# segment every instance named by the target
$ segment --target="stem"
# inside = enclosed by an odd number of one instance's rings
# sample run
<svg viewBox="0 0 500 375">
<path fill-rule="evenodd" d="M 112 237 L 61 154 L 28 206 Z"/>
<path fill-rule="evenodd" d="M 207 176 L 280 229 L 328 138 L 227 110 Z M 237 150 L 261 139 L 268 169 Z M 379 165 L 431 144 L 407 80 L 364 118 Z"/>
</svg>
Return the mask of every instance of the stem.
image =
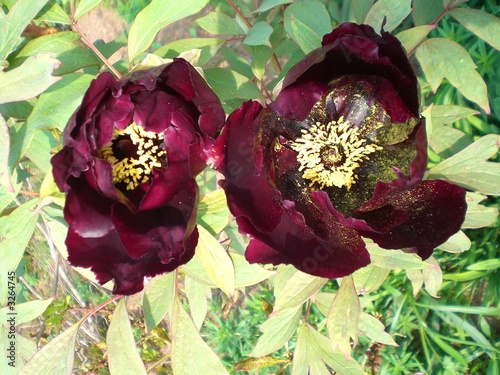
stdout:
<svg viewBox="0 0 500 375">
<path fill-rule="evenodd" d="M 253 27 L 252 26 L 252 25 L 248 19 L 243 15 L 239 9 L 234 3 L 232 0 L 228 0 L 228 1 L 230 5 L 242 19 L 249 28 Z"/>
<path fill-rule="evenodd" d="M 40 194 L 36 192 L 33 192 L 25 190 L 19 190 L 19 193 L 24 195 L 35 196 L 40 196 Z"/>
<path fill-rule="evenodd" d="M 112 302 L 124 296 L 120 295 L 115 295 L 108 300 L 95 307 L 92 309 L 86 314 L 84 316 L 82 319 L 82 322 L 86 320 L 96 313 L 100 310 L 102 309 Z"/>
<path fill-rule="evenodd" d="M 440 20 L 445 16 L 448 11 L 448 9 L 445 9 L 430 25 L 434 27 L 431 29 L 435 29 Z M 420 41 L 413 49 L 408 52 L 408 56 L 411 56 L 416 50 L 423 42 L 424 41 Z"/>
<path fill-rule="evenodd" d="M 72 15 L 72 20 L 71 24 L 73 29 L 80 35 L 83 42 L 95 53 L 110 70 L 118 79 L 122 79 L 122 76 L 114 67 L 111 63 L 95 46 L 87 37 L 80 28 L 74 18 L 73 13 Z"/>
<path fill-rule="evenodd" d="M 308 323 L 308 321 L 311 305 L 311 300 L 310 298 L 307 302 L 306 312 L 305 317 L 305 322 Z"/>
</svg>

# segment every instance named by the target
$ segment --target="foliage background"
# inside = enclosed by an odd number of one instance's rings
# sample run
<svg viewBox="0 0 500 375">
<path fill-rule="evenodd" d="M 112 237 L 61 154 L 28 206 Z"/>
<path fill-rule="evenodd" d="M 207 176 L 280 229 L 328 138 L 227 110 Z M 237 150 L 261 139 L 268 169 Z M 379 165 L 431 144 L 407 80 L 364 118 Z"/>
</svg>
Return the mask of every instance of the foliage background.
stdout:
<svg viewBox="0 0 500 375">
<path fill-rule="evenodd" d="M 500 374 L 500 250 L 498 246 L 500 177 L 498 158 L 500 114 L 500 6 L 493 0 L 404 0 L 396 2 L 385 0 L 238 0 L 134 1 L 0 0 L 0 61 L 4 68 L 0 73 L 0 303 L 0 374 L 142 374 L 222 374 L 226 373 L 277 374 L 365 374 Z M 107 67 L 103 62 L 121 47 L 128 46 L 128 55 L 113 65 L 123 75 L 149 52 L 166 59 L 195 48 L 201 52 L 193 58 L 223 102 L 227 114 L 247 99 L 267 100 L 286 71 L 305 54 L 320 45 L 321 36 L 343 21 L 365 22 L 379 29 L 385 19 L 385 30 L 393 32 L 402 41 L 419 76 L 429 139 L 429 178 L 445 178 L 468 188 L 469 210 L 462 231 L 440 247 L 427 263 L 399 252 L 385 252 L 370 244 L 372 265 L 341 281 L 311 277 L 286 266 L 276 268 L 248 265 L 242 256 L 245 244 L 227 210 L 223 193 L 216 189 L 216 174 L 208 169 L 198 178 L 203 194 L 198 217 L 201 239 L 196 258 L 177 272 L 151 279 L 144 292 L 128 298 L 112 297 L 107 288 L 95 284 L 89 270 L 74 270 L 66 262 L 64 240 L 67 229 L 62 216 L 63 197 L 52 180 L 49 158 L 60 148 L 62 130 L 94 76 Z M 111 42 L 96 41 L 93 45 L 82 34 L 77 20 L 98 5 L 118 10 L 129 27 Z M 16 271 L 16 367 L 8 366 L 8 275 Z M 180 23 L 188 24 L 189 37 L 162 44 L 154 39 L 158 31 L 170 24 L 173 29 Z"/>
</svg>

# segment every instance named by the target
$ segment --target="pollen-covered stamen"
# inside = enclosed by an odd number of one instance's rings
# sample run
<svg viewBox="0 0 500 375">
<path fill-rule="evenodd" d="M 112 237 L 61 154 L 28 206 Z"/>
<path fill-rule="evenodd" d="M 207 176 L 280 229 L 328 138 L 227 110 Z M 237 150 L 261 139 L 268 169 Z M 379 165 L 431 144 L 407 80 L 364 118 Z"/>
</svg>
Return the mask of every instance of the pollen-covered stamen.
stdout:
<svg viewBox="0 0 500 375">
<path fill-rule="evenodd" d="M 118 185 L 123 184 L 126 190 L 133 190 L 139 185 L 149 180 L 154 167 L 159 168 L 164 168 L 167 164 L 167 154 L 165 150 L 163 133 L 157 133 L 149 131 L 145 131 L 143 127 L 133 123 L 123 130 L 115 129 L 111 142 L 103 147 L 99 151 L 99 156 L 112 164 L 112 172 L 113 184 Z"/>
<path fill-rule="evenodd" d="M 332 121 L 325 124 L 317 122 L 306 129 L 302 129 L 302 136 L 298 138 L 291 144 L 291 148 L 298 153 L 297 158 L 300 164 L 299 171 L 303 171 L 303 178 L 310 181 L 309 187 L 318 184 L 321 189 L 325 187 L 345 187 L 349 190 L 356 181 L 357 176 L 355 172 L 362 162 L 369 159 L 369 154 L 382 149 L 382 147 L 372 143 L 367 145 L 367 139 L 361 138 L 359 129 L 353 126 L 341 116 L 337 121 Z"/>
</svg>

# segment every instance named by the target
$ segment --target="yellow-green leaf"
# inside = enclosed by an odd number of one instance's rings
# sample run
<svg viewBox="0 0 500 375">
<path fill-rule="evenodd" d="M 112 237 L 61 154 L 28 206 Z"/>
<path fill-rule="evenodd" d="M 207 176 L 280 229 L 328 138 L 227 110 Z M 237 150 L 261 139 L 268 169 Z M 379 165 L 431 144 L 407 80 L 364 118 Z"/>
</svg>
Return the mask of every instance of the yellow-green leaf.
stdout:
<svg viewBox="0 0 500 375">
<path fill-rule="evenodd" d="M 498 50 L 500 50 L 500 18 L 496 17 L 493 15 L 478 9 L 462 8 L 455 8 L 448 12 L 451 15 L 467 29 L 485 41 Z"/>
<path fill-rule="evenodd" d="M 146 375 L 146 370 L 138 352 L 128 314 L 126 307 L 126 298 L 121 298 L 113 314 L 110 325 L 108 329 L 106 339 L 109 371 L 113 375 L 131 374 L 138 375 L 142 374 Z"/>
<path fill-rule="evenodd" d="M 143 302 L 143 308 L 147 332 L 149 332 L 154 329 L 159 322 L 164 318 L 166 314 L 171 315 L 172 306 L 175 293 L 175 273 L 171 272 L 153 278 L 144 289 Z"/>
<path fill-rule="evenodd" d="M 488 113 L 490 113 L 486 85 L 483 79 L 476 70 L 476 66 L 467 51 L 457 43 L 451 40 L 443 38 L 433 38 L 425 41 L 416 49 L 416 56 L 424 72 L 426 78 L 434 93 L 445 78 L 463 94 L 468 99 L 476 103 Z"/>
</svg>

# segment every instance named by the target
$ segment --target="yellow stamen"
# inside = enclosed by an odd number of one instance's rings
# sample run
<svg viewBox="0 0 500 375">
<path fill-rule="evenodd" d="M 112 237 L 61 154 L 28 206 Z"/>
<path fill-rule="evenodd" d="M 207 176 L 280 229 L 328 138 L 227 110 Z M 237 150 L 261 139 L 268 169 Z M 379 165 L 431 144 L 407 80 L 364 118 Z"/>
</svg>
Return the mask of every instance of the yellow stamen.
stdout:
<svg viewBox="0 0 500 375">
<path fill-rule="evenodd" d="M 153 167 L 159 168 L 163 167 L 167 160 L 166 152 L 161 145 L 164 139 L 163 133 L 157 133 L 149 131 L 145 131 L 143 127 L 133 123 L 123 130 L 115 129 L 111 142 L 103 147 L 99 151 L 99 157 L 111 163 L 112 165 L 112 178 L 115 185 L 122 183 L 125 185 L 126 190 L 133 190 L 139 185 L 149 180 Z M 130 140 L 133 146 L 137 148 L 134 155 L 122 158 L 121 160 L 114 154 L 113 149 L 114 142 L 119 142 L 124 139 Z"/>
<path fill-rule="evenodd" d="M 302 129 L 302 136 L 292 143 L 291 148 L 298 153 L 297 158 L 300 164 L 299 171 L 303 171 L 303 178 L 310 181 L 309 186 L 311 187 L 315 184 L 319 185 L 321 189 L 334 186 L 340 188 L 344 186 L 349 190 L 356 181 L 357 176 L 354 171 L 361 166 L 362 161 L 369 160 L 368 155 L 383 148 L 375 144 L 367 144 L 367 139 L 361 138 L 359 129 L 353 126 L 341 116 L 337 121 L 332 121 L 326 124 L 318 122 L 311 125 L 309 129 Z"/>
</svg>

